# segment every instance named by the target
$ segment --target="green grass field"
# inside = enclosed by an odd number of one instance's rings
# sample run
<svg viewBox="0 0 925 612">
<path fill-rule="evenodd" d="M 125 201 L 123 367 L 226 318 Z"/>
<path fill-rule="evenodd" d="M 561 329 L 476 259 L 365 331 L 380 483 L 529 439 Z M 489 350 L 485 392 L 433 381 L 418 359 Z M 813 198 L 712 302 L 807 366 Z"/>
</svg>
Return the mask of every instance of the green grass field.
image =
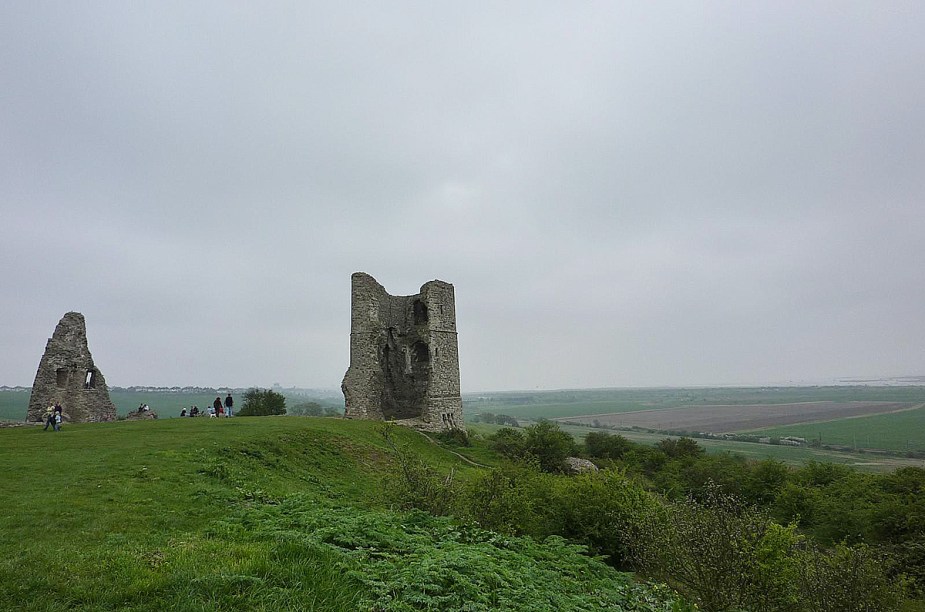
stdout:
<svg viewBox="0 0 925 612">
<path fill-rule="evenodd" d="M 131 392 L 123 390 L 110 390 L 110 397 L 117 410 L 117 415 L 125 415 L 137 409 L 140 404 L 147 403 L 151 409 L 155 411 L 160 419 L 179 417 L 181 410 L 196 405 L 203 411 L 214 402 L 216 394 L 208 393 Z M 30 392 L 5 391 L 0 391 L 0 420 L 23 421 L 27 414 Z M 287 407 L 303 401 L 308 401 L 313 398 L 300 397 L 287 397 Z M 236 408 L 240 409 L 243 398 L 239 395 L 235 395 Z M 332 402 L 321 400 L 322 405 L 337 405 Z M 224 400 L 225 394 L 220 392 L 219 396 Z"/>
<path fill-rule="evenodd" d="M 813 387 L 807 388 L 631 389 L 578 390 L 549 392 L 485 394 L 465 397 L 465 413 L 468 419 L 481 411 L 515 416 L 523 420 L 665 408 L 683 409 L 689 406 L 729 403 L 747 404 L 778 403 L 809 401 L 925 401 L 925 387 Z M 925 409 L 913 411 L 805 425 L 795 425 L 752 432 L 768 436 L 794 435 L 810 439 L 821 435 L 825 444 L 887 449 L 894 451 L 925 450 Z M 863 455 L 819 449 L 785 447 L 701 439 L 701 444 L 711 452 L 735 452 L 754 459 L 773 458 L 792 464 L 800 464 L 810 460 L 820 460 L 855 465 L 864 470 L 877 471 L 891 470 L 900 465 L 922 465 L 921 461 Z M 136 393 L 113 391 L 111 395 L 119 413 L 123 415 L 133 410 L 142 402 L 148 403 L 162 419 L 176 417 L 184 406 L 195 405 L 208 406 L 215 397 L 209 394 Z M 29 392 L 2 391 L 0 395 L 0 420 L 24 420 L 29 397 Z M 653 444 L 666 436 L 641 432 L 619 432 L 630 439 Z M 569 431 L 583 437 L 589 428 L 566 426 Z"/>
<path fill-rule="evenodd" d="M 652 590 L 557 538 L 540 543 L 524 537 L 503 536 L 419 512 L 392 511 L 395 458 L 381 433 L 385 425 L 368 421 L 286 416 L 227 419 L 177 419 L 65 425 L 59 433 L 32 426 L 0 428 L 0 610 L 33 611 L 79 610 L 184 611 L 243 610 L 443 610 L 630 609 L 642 612 L 673 611 L 671 592 Z M 440 473 L 464 480 L 480 470 L 410 429 L 392 427 L 394 442 Z"/>
<path fill-rule="evenodd" d="M 161 393 L 142 393 L 122 391 L 110 391 L 110 397 L 117 410 L 117 414 L 124 415 L 136 409 L 139 404 L 146 403 L 162 418 L 171 418 L 179 415 L 182 408 L 198 405 L 201 410 L 211 405 L 216 396 L 211 394 Z M 29 392 L 0 391 L 0 420 L 20 421 L 25 420 L 30 396 Z"/>
<path fill-rule="evenodd" d="M 751 432 L 758 435 L 775 437 L 786 436 L 804 437 L 808 440 L 820 438 L 823 444 L 841 445 L 857 448 L 871 448 L 898 451 L 925 451 L 925 408 L 886 414 L 824 422 L 767 428 Z"/>
<path fill-rule="evenodd" d="M 25 420 L 30 396 L 30 392 L 16 392 L 3 390 L 5 391 L 0 391 L 0 421 L 8 420 L 11 421 L 21 421 Z"/>
</svg>

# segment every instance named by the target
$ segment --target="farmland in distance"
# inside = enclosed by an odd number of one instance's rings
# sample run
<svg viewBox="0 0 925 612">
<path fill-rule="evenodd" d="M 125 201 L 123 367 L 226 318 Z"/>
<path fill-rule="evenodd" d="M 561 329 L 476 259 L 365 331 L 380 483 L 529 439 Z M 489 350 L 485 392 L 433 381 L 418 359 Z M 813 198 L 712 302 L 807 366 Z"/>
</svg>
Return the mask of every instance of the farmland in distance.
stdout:
<svg viewBox="0 0 925 612">
<path fill-rule="evenodd" d="M 895 451 L 925 451 L 925 407 L 918 407 L 912 410 L 855 418 L 849 418 L 806 424 L 797 424 L 759 429 L 747 433 L 770 437 L 798 436 L 828 444 L 840 445 L 853 448 L 884 449 Z"/>
<path fill-rule="evenodd" d="M 580 437 L 595 427 L 641 441 L 656 441 L 668 435 L 695 434 L 702 432 L 748 434 L 766 439 L 793 436 L 807 439 L 807 446 L 792 447 L 706 439 L 699 441 L 709 450 L 728 450 L 754 457 L 772 456 L 790 462 L 831 459 L 848 463 L 869 463 L 868 458 L 841 451 L 867 450 L 903 454 L 913 451 L 914 465 L 922 465 L 919 453 L 925 453 L 925 387 L 919 386 L 864 386 L 656 389 L 613 389 L 483 394 L 464 396 L 466 419 L 477 420 L 480 413 L 505 414 L 524 422 L 545 418 L 557 421 L 567 430 Z M 834 445 L 842 448 L 809 449 L 809 443 L 821 436 L 821 445 Z"/>
</svg>

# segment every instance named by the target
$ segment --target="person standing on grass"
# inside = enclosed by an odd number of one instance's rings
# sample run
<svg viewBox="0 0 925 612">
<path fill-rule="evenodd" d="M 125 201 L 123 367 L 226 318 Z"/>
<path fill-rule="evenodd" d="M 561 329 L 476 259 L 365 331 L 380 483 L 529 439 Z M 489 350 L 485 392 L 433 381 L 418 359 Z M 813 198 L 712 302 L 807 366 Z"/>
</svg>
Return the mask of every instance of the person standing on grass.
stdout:
<svg viewBox="0 0 925 612">
<path fill-rule="evenodd" d="M 223 413 L 224 409 L 223 410 L 223 405 L 220 396 L 217 396 L 213 403 L 213 407 L 216 415 L 220 417 Z"/>
<path fill-rule="evenodd" d="M 56 413 L 53 405 L 47 408 L 45 419 L 45 425 L 42 431 L 47 431 L 48 427 L 52 426 L 54 430 L 54 418 Z"/>
<path fill-rule="evenodd" d="M 226 417 L 233 417 L 233 399 L 229 391 L 227 396 L 224 401 L 225 410 L 226 414 Z"/>
<path fill-rule="evenodd" d="M 62 416 L 61 412 L 54 412 L 54 420 L 53 431 L 60 431 L 61 424 L 62 420 Z"/>
</svg>

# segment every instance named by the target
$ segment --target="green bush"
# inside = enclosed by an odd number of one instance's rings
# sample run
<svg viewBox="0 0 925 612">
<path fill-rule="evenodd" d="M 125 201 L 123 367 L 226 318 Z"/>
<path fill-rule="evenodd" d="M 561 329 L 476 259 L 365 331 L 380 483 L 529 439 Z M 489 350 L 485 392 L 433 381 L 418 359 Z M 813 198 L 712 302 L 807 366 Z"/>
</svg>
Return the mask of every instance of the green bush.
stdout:
<svg viewBox="0 0 925 612">
<path fill-rule="evenodd" d="M 632 443 L 621 435 L 614 435 L 603 432 L 589 432 L 585 438 L 585 450 L 588 456 L 596 458 L 609 459 L 620 459 L 632 447 Z"/>
<path fill-rule="evenodd" d="M 577 447 L 573 437 L 560 429 L 557 423 L 543 420 L 525 430 L 524 451 L 536 458 L 542 470 L 548 472 L 561 472 L 564 468 L 564 459 L 577 453 Z"/>
<path fill-rule="evenodd" d="M 524 457 L 526 440 L 523 432 L 507 427 L 500 429 L 488 438 L 490 448 L 502 456 L 509 459 L 516 460 Z"/>
<path fill-rule="evenodd" d="M 698 445 L 696 441 L 690 438 L 684 437 L 678 438 L 666 438 L 657 443 L 655 447 L 663 452 L 670 458 L 674 459 L 688 457 L 692 458 L 701 456 L 705 453 L 704 449 Z"/>
<path fill-rule="evenodd" d="M 461 492 L 459 505 L 462 516 L 471 520 L 483 528 L 510 535 L 530 533 L 534 514 L 534 503 L 529 494 L 529 489 L 512 473 L 511 466 L 504 468 L 497 468 L 489 470 L 466 483 Z"/>
<path fill-rule="evenodd" d="M 439 433 L 435 436 L 440 443 L 451 446 L 470 447 L 471 445 L 467 431 L 463 429 L 453 428 Z"/>
<path fill-rule="evenodd" d="M 647 515 L 657 511 L 658 505 L 655 499 L 638 484 L 630 480 L 619 470 L 612 469 L 594 473 L 585 473 L 572 477 L 556 477 L 554 486 L 550 487 L 552 493 L 538 510 L 538 520 L 553 534 L 560 535 L 574 542 L 586 545 L 593 554 L 607 556 L 612 564 L 622 567 L 627 566 L 629 561 L 626 546 L 628 536 Z"/>
<path fill-rule="evenodd" d="M 593 554 L 609 557 L 612 564 L 625 567 L 627 561 L 625 545 L 627 531 L 646 514 L 657 510 L 657 501 L 640 486 L 630 480 L 619 470 L 608 470 L 569 477 L 540 472 L 536 465 L 508 463 L 469 481 L 460 489 L 457 507 L 461 515 L 475 522 L 482 527 L 509 534 L 528 535 L 541 539 L 551 536 L 561 536 L 575 543 L 585 545 Z"/>
<path fill-rule="evenodd" d="M 813 543 L 797 556 L 795 575 L 800 608 L 817 612 L 864 612 L 869 611 L 890 612 L 902 609 L 906 587 L 904 580 L 889 577 L 890 560 L 880 552 L 865 545 L 851 546 L 840 544 L 830 551 L 823 550 Z"/>
<path fill-rule="evenodd" d="M 285 396 L 272 390 L 264 390 L 252 388 L 244 393 L 243 407 L 237 412 L 238 416 L 258 416 L 281 415 L 286 414 Z"/>
<path fill-rule="evenodd" d="M 788 481 L 791 471 L 784 463 L 771 459 L 754 462 L 749 467 L 748 473 L 742 486 L 742 493 L 745 498 L 754 503 L 765 505 L 772 503 Z"/>
<path fill-rule="evenodd" d="M 668 581 L 708 611 L 741 610 L 766 611 L 786 609 L 793 597 L 788 583 L 792 562 L 792 550 L 799 540 L 794 526 L 783 527 L 773 522 L 763 513 L 752 507 L 744 506 L 734 497 L 721 492 L 718 487 L 711 487 L 699 500 L 691 497 L 681 502 L 667 503 L 658 511 L 645 514 L 632 528 L 627 539 L 627 547 L 636 566 L 647 575 Z"/>
<path fill-rule="evenodd" d="M 413 509 L 422 510 L 438 516 L 449 514 L 457 495 L 453 470 L 446 475 L 441 475 L 406 445 L 400 445 L 394 435 L 394 423 L 384 423 L 379 429 L 379 433 L 390 451 L 397 468 L 392 475 L 386 477 L 383 488 L 386 493 L 397 506 L 406 510 Z"/>
</svg>

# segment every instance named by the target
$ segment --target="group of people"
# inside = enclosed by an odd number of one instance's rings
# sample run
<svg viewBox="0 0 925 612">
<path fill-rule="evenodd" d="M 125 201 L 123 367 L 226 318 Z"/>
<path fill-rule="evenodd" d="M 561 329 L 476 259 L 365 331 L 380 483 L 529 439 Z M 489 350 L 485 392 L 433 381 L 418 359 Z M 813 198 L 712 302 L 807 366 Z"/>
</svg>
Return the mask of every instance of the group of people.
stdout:
<svg viewBox="0 0 925 612">
<path fill-rule="evenodd" d="M 212 405 L 208 408 L 206 412 L 201 412 L 197 406 L 192 406 L 188 412 L 186 408 L 181 409 L 180 417 L 194 417 L 206 414 L 210 417 L 233 417 L 233 412 L 234 400 L 229 392 L 223 403 L 220 396 L 216 397 Z"/>
<path fill-rule="evenodd" d="M 54 431 L 60 431 L 61 424 L 63 419 L 63 409 L 59 402 L 55 402 L 55 404 L 47 408 L 46 410 L 44 431 L 46 431 L 50 425 Z"/>
</svg>

